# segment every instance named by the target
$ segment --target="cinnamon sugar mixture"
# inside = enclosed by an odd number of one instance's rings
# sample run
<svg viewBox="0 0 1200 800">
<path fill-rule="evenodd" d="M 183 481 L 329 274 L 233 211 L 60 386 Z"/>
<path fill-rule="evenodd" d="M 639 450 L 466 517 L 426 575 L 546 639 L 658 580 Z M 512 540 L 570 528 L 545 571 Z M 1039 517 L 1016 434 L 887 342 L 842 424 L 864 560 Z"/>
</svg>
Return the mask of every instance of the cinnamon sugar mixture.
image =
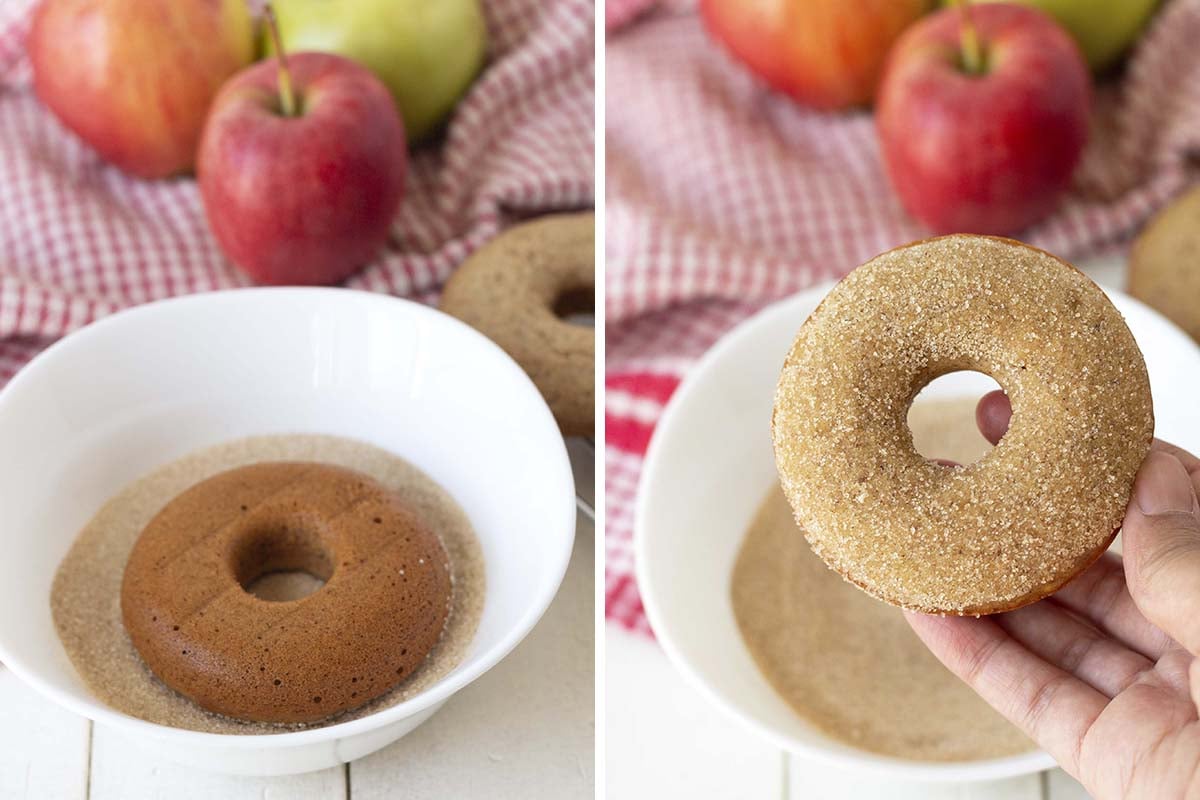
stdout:
<svg viewBox="0 0 1200 800">
<path fill-rule="evenodd" d="M 828 567 L 809 547 L 779 486 L 771 487 L 746 535 L 732 577 L 732 606 L 744 640 L 764 676 L 794 710 L 830 736 L 864 750 L 920 761 L 961 761 L 1005 756 L 1031 750 L 1032 743 L 940 664 L 911 631 L 899 610 L 869 597 Z M 974 399 L 917 401 L 908 415 L 918 452 L 969 464 L 984 455 L 990 447 L 974 426 Z"/>
</svg>

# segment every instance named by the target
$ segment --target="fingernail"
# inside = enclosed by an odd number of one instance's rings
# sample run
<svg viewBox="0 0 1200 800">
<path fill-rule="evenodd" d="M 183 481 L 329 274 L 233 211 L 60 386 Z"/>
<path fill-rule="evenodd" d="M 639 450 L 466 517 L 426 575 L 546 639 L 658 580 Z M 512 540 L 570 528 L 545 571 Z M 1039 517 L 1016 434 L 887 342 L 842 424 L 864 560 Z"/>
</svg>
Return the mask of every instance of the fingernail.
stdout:
<svg viewBox="0 0 1200 800">
<path fill-rule="evenodd" d="M 1144 514 L 1155 515 L 1176 512 L 1190 513 L 1195 509 L 1196 497 L 1189 476 L 1181 463 L 1171 455 L 1156 451 L 1150 453 L 1140 469 L 1135 481 L 1134 494 L 1138 506 Z"/>
</svg>

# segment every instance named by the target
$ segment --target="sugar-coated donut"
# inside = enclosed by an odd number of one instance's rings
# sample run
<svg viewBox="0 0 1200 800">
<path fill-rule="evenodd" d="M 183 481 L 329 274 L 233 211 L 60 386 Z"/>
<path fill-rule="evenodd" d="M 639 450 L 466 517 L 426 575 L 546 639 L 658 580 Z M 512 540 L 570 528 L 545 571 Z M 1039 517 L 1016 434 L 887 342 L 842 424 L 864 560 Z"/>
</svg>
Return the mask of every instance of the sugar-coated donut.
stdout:
<svg viewBox="0 0 1200 800">
<path fill-rule="evenodd" d="M 843 279 L 802 325 L 785 362 L 777 387 L 772 427 L 778 474 L 797 520 L 815 551 L 835 570 L 877 598 L 919 612 L 980 615 L 1014 609 L 1052 593 L 1093 562 L 1108 547 L 1122 521 L 1136 473 L 1152 442 L 1153 420 L 1150 390 L 1143 356 L 1119 313 L 1092 281 L 1065 262 L 1038 249 L 1008 239 L 954 235 L 909 244 L 873 258 Z M 905 415 L 916 394 L 935 377 L 958 370 L 975 370 L 992 376 L 1008 394 L 1013 408 L 1009 432 L 985 457 L 971 465 L 952 467 L 930 462 L 915 451 Z"/>
<path fill-rule="evenodd" d="M 360 705 L 386 692 L 418 669 L 440 637 L 448 614 L 452 588 L 447 556 L 438 537 L 382 485 L 356 471 L 315 463 L 271 462 L 237 468 L 204 480 L 171 500 L 142 531 L 127 562 L 120 595 L 124 626 L 144 662 L 164 683 L 209 710 L 237 719 L 286 723 L 317 721 Z M 245 590 L 258 576 L 279 570 L 303 570 L 325 580 L 325 585 L 307 597 L 278 603 L 261 599 Z"/>
<path fill-rule="evenodd" d="M 1138 237 L 1131 251 L 1128 287 L 1130 294 L 1154 308 L 1180 327 L 1200 343 L 1200 185 L 1185 193 L 1156 215 Z"/>
<path fill-rule="evenodd" d="M 559 316 L 578 310 L 591 310 L 594 290 L 594 214 L 586 213 L 547 216 L 509 229 L 468 258 L 449 278 L 439 307 L 490 337 L 526 371 L 548 403 L 564 435 L 591 435 L 594 427 L 594 328 L 572 324 Z"/>
</svg>

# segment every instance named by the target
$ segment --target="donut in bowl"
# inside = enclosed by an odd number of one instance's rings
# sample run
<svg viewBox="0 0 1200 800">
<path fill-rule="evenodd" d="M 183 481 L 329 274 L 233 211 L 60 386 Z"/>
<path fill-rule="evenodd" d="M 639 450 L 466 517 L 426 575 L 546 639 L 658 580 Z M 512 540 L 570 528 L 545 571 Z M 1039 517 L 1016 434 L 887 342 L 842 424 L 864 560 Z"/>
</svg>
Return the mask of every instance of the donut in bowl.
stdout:
<svg viewBox="0 0 1200 800">
<path fill-rule="evenodd" d="M 237 719 L 281 723 L 315 722 L 361 705 L 391 689 L 418 669 L 440 638 L 449 612 L 452 587 L 447 555 L 438 536 L 381 484 L 353 470 L 315 462 L 265 462 L 233 469 L 204 480 L 172 499 L 146 526 L 134 546 L 126 566 L 121 591 L 122 620 L 133 644 L 148 668 L 168 686 L 212 712 Z M 248 590 L 258 577 L 274 571 L 306 571 L 325 583 L 307 597 L 279 602 L 262 599 Z"/>
</svg>

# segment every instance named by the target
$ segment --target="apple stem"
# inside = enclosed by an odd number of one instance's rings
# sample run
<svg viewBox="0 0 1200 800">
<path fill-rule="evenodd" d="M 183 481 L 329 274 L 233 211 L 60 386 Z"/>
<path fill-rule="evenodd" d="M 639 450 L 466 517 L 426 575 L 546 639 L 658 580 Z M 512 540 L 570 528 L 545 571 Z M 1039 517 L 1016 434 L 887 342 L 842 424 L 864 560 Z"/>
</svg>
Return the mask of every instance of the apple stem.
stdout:
<svg viewBox="0 0 1200 800">
<path fill-rule="evenodd" d="M 278 74 L 279 91 L 281 105 L 284 116 L 290 117 L 296 115 L 296 102 L 286 56 L 274 11 L 269 1 L 264 10 L 266 23 L 276 51 L 279 65 Z"/>
<path fill-rule="evenodd" d="M 958 8 L 960 15 L 962 62 L 964 70 L 969 74 L 980 74 L 984 71 L 983 56 L 976 27 L 972 19 L 970 8 L 970 0 L 954 0 L 954 5 Z"/>
</svg>

